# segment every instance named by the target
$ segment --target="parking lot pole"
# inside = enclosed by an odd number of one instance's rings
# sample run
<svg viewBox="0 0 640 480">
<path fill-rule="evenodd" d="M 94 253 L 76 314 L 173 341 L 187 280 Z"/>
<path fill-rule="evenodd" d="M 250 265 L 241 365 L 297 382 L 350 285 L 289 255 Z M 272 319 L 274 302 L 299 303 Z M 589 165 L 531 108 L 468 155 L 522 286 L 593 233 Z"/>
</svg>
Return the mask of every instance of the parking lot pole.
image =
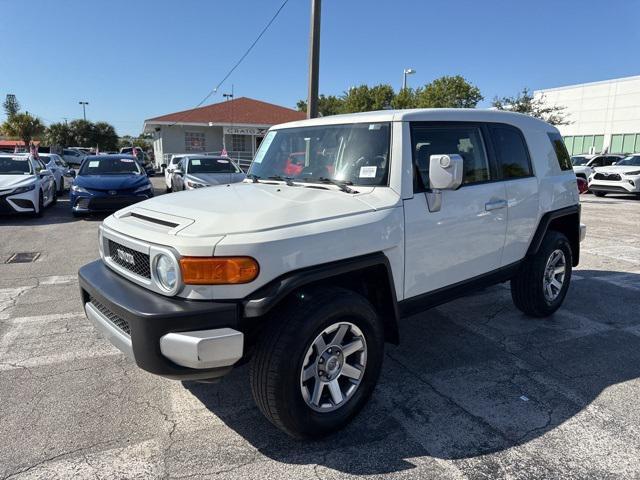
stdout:
<svg viewBox="0 0 640 480">
<path fill-rule="evenodd" d="M 307 118 L 314 118 L 318 116 L 318 90 L 319 68 L 320 32 L 321 4 L 321 0 L 312 0 L 311 9 L 310 43 L 309 64 L 309 76 L 307 114 Z"/>
</svg>

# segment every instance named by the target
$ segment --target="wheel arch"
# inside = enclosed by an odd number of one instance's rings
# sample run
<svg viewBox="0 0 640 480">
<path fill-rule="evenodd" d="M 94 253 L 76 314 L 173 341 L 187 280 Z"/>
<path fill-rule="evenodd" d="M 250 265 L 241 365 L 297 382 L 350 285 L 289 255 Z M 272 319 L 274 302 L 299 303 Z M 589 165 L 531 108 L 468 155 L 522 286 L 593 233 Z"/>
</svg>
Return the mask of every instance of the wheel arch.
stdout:
<svg viewBox="0 0 640 480">
<path fill-rule="evenodd" d="M 357 292 L 369 300 L 379 314 L 383 322 L 386 342 L 399 344 L 399 312 L 392 272 L 388 258 L 381 251 L 371 254 L 319 265 L 290 272 L 279 277 L 245 298 L 242 303 L 243 317 L 249 319 L 264 316 L 292 295 L 304 293 L 304 290 L 322 285 L 339 286 Z"/>
<path fill-rule="evenodd" d="M 580 205 L 575 205 L 548 212 L 542 216 L 527 252 L 527 256 L 535 255 L 538 251 L 546 234 L 550 230 L 557 231 L 564 234 L 569 241 L 572 252 L 572 266 L 576 267 L 579 263 L 580 253 Z"/>
</svg>

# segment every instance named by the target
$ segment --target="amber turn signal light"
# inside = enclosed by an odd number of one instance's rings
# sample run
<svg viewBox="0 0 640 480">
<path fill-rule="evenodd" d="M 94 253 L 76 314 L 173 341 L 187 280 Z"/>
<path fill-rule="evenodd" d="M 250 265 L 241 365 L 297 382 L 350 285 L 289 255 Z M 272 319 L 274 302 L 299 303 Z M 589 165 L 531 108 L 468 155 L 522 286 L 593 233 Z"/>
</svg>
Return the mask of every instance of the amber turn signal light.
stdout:
<svg viewBox="0 0 640 480">
<path fill-rule="evenodd" d="M 184 257 L 180 259 L 180 266 L 183 280 L 185 284 L 196 285 L 212 285 L 241 284 L 251 282 L 258 276 L 259 270 L 259 266 L 256 260 L 250 257 Z"/>
</svg>

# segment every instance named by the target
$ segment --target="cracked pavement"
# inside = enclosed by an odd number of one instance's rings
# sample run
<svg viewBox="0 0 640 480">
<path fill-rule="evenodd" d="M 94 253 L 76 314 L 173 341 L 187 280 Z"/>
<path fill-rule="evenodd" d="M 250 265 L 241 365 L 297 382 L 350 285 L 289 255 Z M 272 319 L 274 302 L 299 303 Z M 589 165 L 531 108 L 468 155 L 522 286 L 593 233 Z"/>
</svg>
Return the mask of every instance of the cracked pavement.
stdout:
<svg viewBox="0 0 640 480">
<path fill-rule="evenodd" d="M 364 476 L 392 478 L 515 479 L 560 478 L 640 478 L 640 411 L 636 406 L 640 385 L 640 201 L 624 197 L 583 195 L 583 220 L 589 231 L 564 307 L 550 319 L 530 319 L 520 314 L 511 303 L 508 284 L 498 285 L 402 321 L 400 346 L 387 346 L 382 374 L 372 400 L 346 430 L 317 442 L 294 441 L 269 425 L 252 402 L 246 367 L 239 367 L 219 384 L 179 383 L 142 372 L 95 332 L 83 315 L 75 275 L 80 266 L 97 257 L 97 228 L 101 219 L 72 219 L 65 197 L 40 219 L 0 217 L 0 479 L 251 478 L 337 479 Z M 3 264 L 13 252 L 42 252 L 38 261 L 28 264 Z M 159 193 L 161 178 L 152 179 Z"/>
</svg>

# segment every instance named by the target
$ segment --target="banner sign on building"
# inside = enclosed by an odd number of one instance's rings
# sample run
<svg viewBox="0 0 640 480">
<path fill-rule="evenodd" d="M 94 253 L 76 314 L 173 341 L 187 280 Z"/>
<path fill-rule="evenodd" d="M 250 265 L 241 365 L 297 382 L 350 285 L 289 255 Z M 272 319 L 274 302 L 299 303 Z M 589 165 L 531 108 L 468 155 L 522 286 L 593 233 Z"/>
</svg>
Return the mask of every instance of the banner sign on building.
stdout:
<svg viewBox="0 0 640 480">
<path fill-rule="evenodd" d="M 233 135 L 245 135 L 262 136 L 266 135 L 268 128 L 244 127 L 229 127 L 227 126 L 223 128 L 224 134 Z"/>
</svg>

